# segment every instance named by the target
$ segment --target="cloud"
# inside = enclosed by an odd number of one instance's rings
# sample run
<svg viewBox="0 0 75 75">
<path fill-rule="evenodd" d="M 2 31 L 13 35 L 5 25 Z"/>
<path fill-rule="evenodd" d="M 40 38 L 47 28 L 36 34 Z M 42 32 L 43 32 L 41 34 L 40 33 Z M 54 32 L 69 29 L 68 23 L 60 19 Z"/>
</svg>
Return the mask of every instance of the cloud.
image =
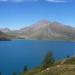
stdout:
<svg viewBox="0 0 75 75">
<path fill-rule="evenodd" d="M 39 0 L 37 0 L 0 0 L 0 2 L 35 2 Z"/>
<path fill-rule="evenodd" d="M 11 0 L 9 1 L 16 2 L 27 2 L 36 1 L 38 0 Z"/>
<path fill-rule="evenodd" d="M 7 0 L 0 0 L 0 2 L 5 2 L 9 0 Z"/>
<path fill-rule="evenodd" d="M 71 0 L 44 0 L 48 2 L 59 3 L 71 2 L 73 1 Z"/>
<path fill-rule="evenodd" d="M 0 2 L 32 2 L 43 1 L 55 3 L 63 3 L 68 2 L 72 2 L 74 0 L 0 0 Z"/>
</svg>

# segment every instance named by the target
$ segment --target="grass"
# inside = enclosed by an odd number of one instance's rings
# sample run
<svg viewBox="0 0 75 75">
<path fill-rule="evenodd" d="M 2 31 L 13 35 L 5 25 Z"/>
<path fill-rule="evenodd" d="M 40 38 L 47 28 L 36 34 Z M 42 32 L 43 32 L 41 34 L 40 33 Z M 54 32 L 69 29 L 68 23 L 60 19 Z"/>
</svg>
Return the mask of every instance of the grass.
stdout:
<svg viewBox="0 0 75 75">
<path fill-rule="evenodd" d="M 19 74 L 22 75 L 75 75 L 75 57 L 69 57 L 71 58 L 66 58 L 65 62 L 63 64 L 59 64 L 64 60 L 58 61 L 56 61 L 54 65 L 51 67 L 46 68 L 45 70 L 41 70 L 41 68 L 35 68 L 25 73 Z"/>
</svg>

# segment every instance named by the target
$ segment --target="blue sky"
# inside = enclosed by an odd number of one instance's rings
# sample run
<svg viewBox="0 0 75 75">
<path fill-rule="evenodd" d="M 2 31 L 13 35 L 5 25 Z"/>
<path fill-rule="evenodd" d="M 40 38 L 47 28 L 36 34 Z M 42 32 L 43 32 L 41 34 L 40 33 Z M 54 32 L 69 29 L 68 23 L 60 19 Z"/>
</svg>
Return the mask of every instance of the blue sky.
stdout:
<svg viewBox="0 0 75 75">
<path fill-rule="evenodd" d="M 35 23 L 40 20 L 43 20 L 56 21 L 60 22 L 64 24 L 70 25 L 75 27 L 75 1 L 73 0 L 0 0 L 0 28 L 5 28 L 5 27 L 13 29 L 18 29 L 26 26 L 31 25 Z"/>
</svg>

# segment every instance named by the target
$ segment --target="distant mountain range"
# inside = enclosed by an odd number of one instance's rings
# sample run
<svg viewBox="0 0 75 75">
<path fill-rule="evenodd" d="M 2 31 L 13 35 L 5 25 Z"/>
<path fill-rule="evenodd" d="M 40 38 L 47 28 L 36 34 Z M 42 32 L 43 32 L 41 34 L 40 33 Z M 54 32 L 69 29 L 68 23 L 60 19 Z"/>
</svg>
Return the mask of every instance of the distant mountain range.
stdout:
<svg viewBox="0 0 75 75">
<path fill-rule="evenodd" d="M 0 41 L 6 40 L 10 40 L 8 35 L 4 33 L 1 31 L 0 32 Z"/>
<path fill-rule="evenodd" d="M 49 40 L 47 39 L 52 40 L 75 40 L 75 28 L 71 27 L 72 26 L 65 25 L 55 21 L 53 22 L 51 22 L 46 20 L 42 20 L 40 21 L 39 21 L 36 23 L 27 27 L 22 28 L 18 30 L 15 30 L 13 31 L 7 28 L 3 29 L 0 29 L 0 31 L 4 32 L 6 34 L 14 36 L 13 37 L 13 38 L 28 39 L 40 39 L 38 40 L 44 39 Z"/>
<path fill-rule="evenodd" d="M 12 31 L 8 28 L 0 28 L 0 31 L 5 32 L 7 32 Z"/>
</svg>

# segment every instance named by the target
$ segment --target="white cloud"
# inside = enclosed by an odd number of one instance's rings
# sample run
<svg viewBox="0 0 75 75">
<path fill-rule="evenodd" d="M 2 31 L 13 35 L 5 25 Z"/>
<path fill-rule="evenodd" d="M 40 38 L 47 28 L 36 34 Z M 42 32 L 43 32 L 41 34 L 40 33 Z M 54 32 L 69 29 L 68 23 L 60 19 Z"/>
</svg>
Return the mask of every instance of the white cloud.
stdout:
<svg viewBox="0 0 75 75">
<path fill-rule="evenodd" d="M 72 2 L 72 0 L 44 0 L 46 1 L 56 3 L 63 3 L 68 2 Z"/>
<path fill-rule="evenodd" d="M 28 2 L 29 1 L 29 2 L 33 1 L 34 2 L 39 0 L 1 0 L 0 1 L 1 2 Z"/>
<path fill-rule="evenodd" d="M 23 2 L 34 1 L 38 1 L 36 0 L 11 0 L 9 1 L 16 2 Z"/>
<path fill-rule="evenodd" d="M 0 0 L 0 2 L 7 2 L 9 0 Z"/>
<path fill-rule="evenodd" d="M 0 2 L 35 2 L 40 1 L 40 0 L 0 0 Z M 72 2 L 74 0 L 42 0 L 43 1 L 55 3 L 63 3 L 68 2 Z"/>
</svg>

